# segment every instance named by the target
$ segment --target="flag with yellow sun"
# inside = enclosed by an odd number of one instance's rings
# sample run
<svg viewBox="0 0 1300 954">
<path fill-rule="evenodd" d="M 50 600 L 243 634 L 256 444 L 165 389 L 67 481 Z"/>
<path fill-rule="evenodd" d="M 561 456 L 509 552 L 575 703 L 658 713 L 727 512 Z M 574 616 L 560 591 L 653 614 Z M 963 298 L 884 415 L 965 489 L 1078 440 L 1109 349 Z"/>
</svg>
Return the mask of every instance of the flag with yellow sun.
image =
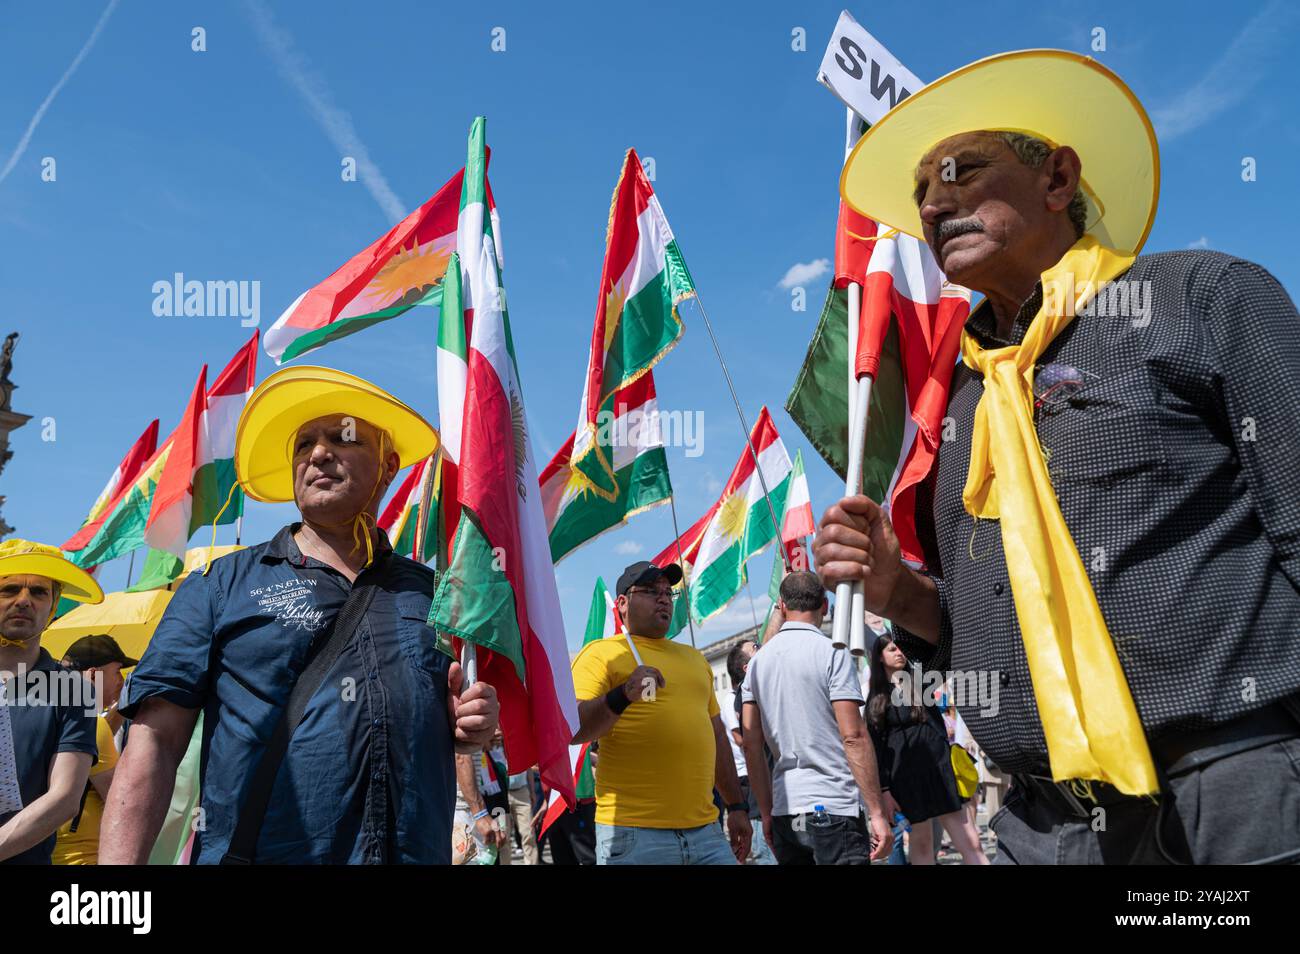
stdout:
<svg viewBox="0 0 1300 954">
<path fill-rule="evenodd" d="M 746 581 L 746 561 L 776 539 L 778 531 L 774 517 L 780 521 L 791 488 L 794 467 L 767 408 L 763 408 L 750 433 L 750 446 L 745 447 L 719 498 L 710 510 L 652 561 L 656 566 L 683 563 L 690 616 L 699 623 L 721 611 L 737 594 Z M 680 627 L 675 616 L 673 634 Z"/>
<path fill-rule="evenodd" d="M 430 199 L 318 285 L 301 294 L 264 335 L 264 348 L 277 364 L 301 356 L 339 338 L 400 315 L 417 306 L 439 307 L 443 280 L 451 254 L 455 251 L 463 169 Z M 489 185 L 487 192 L 494 237 L 500 234 L 499 224 Z"/>
<path fill-rule="evenodd" d="M 613 503 L 624 492 L 603 421 L 610 420 L 611 402 L 616 394 L 649 374 L 654 365 L 676 345 L 684 329 L 677 308 L 683 300 L 695 297 L 695 288 L 672 231 L 635 150 L 629 149 L 611 202 L 606 248 L 580 413 L 570 458 L 571 471 L 583 477 L 587 494 Z"/>
</svg>

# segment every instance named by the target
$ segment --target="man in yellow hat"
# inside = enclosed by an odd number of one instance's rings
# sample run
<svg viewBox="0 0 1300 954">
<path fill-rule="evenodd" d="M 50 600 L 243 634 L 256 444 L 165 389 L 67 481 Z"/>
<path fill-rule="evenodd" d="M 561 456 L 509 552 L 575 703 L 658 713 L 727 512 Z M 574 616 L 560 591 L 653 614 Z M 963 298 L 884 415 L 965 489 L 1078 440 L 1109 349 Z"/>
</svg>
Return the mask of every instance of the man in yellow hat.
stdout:
<svg viewBox="0 0 1300 954">
<path fill-rule="evenodd" d="M 435 583 L 433 570 L 394 554 L 374 522 L 378 505 L 398 470 L 434 453 L 438 435 L 415 411 L 369 382 L 327 368 L 295 367 L 272 374 L 250 396 L 237 429 L 235 465 L 242 490 L 255 500 L 295 503 L 302 517 L 267 542 L 216 560 L 179 587 L 127 688 L 120 711 L 133 721 L 101 824 L 100 863 L 141 863 L 146 860 L 169 804 L 175 772 L 201 709 L 204 713 L 202 800 L 192 855 L 200 863 L 448 863 L 454 794 L 454 750 L 478 750 L 497 729 L 495 690 L 483 683 L 463 687 L 460 666 L 448 657 L 427 621 Z"/>
<path fill-rule="evenodd" d="M 1300 639 L 1300 487 L 1294 473 L 1300 441 L 1300 327 L 1294 305 L 1273 277 L 1258 265 L 1216 252 L 1180 251 L 1137 257 L 1154 220 L 1160 175 L 1156 139 L 1142 106 L 1119 78 L 1089 58 L 1061 51 L 1033 50 L 987 58 L 948 75 L 903 101 L 867 132 L 846 164 L 840 187 L 848 204 L 878 221 L 925 239 L 946 275 L 985 296 L 966 324 L 946 412 L 953 426 L 936 459 L 929 575 L 903 566 L 887 512 L 865 497 L 848 497 L 827 510 L 814 548 L 824 584 L 861 581 L 868 609 L 894 621 L 902 648 L 924 665 L 996 677 L 997 696 L 957 700 L 976 742 L 1016 782 L 995 822 L 1001 863 L 1233 863 L 1300 859 Z"/>
<path fill-rule="evenodd" d="M 50 864 L 58 829 L 76 815 L 96 754 L 95 723 L 99 705 L 93 687 L 77 674 L 63 669 L 40 644 L 42 635 L 63 596 L 78 602 L 99 603 L 103 598 L 102 590 L 88 573 L 66 560 L 56 547 L 16 539 L 0 543 L 0 863 Z"/>
</svg>

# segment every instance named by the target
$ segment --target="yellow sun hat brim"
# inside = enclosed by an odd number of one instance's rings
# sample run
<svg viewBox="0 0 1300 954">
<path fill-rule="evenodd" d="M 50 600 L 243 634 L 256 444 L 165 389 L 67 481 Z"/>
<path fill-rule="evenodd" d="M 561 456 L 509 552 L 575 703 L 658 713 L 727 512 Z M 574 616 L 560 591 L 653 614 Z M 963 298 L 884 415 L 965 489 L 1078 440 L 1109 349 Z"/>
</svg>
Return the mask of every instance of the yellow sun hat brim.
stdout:
<svg viewBox="0 0 1300 954">
<path fill-rule="evenodd" d="M 279 370 L 264 380 L 251 394 L 238 421 L 235 446 L 235 469 L 240 486 L 250 498 L 264 502 L 289 502 L 294 500 L 292 444 L 301 426 L 318 418 L 336 415 L 367 422 L 388 434 L 404 468 L 432 454 L 440 446 L 438 433 L 419 413 L 373 383 L 338 370 L 316 366 L 297 366 Z"/>
<path fill-rule="evenodd" d="M 1155 216 L 1159 192 L 1159 152 L 1155 132 L 1142 104 L 1118 76 L 1088 56 L 1066 51 L 1041 49 L 1006 53 L 982 59 L 943 76 L 897 104 L 862 136 L 843 167 L 839 188 L 844 201 L 858 213 L 922 239 L 922 225 L 913 196 L 916 166 L 932 147 L 954 135 L 980 130 L 1020 132 L 1045 141 L 1054 148 L 1066 144 L 1081 156 L 1082 186 L 1089 203 L 1086 231 L 1104 245 L 1135 255 L 1147 239 Z"/>
<path fill-rule="evenodd" d="M 69 561 L 57 547 L 19 539 L 11 539 L 0 544 L 0 578 L 18 575 L 32 575 L 45 577 L 61 585 L 60 596 L 80 603 L 97 604 L 103 601 L 104 593 L 95 579 L 86 571 Z"/>
</svg>

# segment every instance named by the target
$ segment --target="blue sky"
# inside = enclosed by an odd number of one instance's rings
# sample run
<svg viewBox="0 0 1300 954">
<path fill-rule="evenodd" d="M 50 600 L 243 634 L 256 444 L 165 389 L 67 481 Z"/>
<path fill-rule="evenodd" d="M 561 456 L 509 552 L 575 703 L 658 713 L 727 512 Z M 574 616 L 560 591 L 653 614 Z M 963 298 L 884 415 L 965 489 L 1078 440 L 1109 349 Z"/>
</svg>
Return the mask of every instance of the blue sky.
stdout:
<svg viewBox="0 0 1300 954">
<path fill-rule="evenodd" d="M 152 284 L 182 271 L 188 279 L 260 281 L 263 329 L 296 297 L 388 228 L 394 208 L 412 209 L 462 165 L 469 122 L 485 114 L 504 238 L 505 279 L 536 454 L 546 462 L 576 421 L 611 191 L 626 147 L 655 159 L 657 192 L 685 253 L 751 419 L 767 402 L 791 453 L 803 447 L 816 513 L 838 496 L 837 481 L 782 409 L 816 320 L 826 277 L 808 279 L 809 310 L 795 313 L 780 280 L 797 264 L 810 276 L 832 252 L 843 129 L 843 107 L 813 79 L 842 3 L 657 4 L 616 10 L 609 5 L 284 3 L 234 2 L 199 6 L 126 0 L 113 8 L 91 47 L 65 78 L 108 5 L 80 0 L 62 4 L 8 3 L 0 46 L 0 284 L 6 304 L 0 335 L 17 329 L 14 408 L 35 418 L 11 437 L 15 456 L 3 474 L 4 517 L 22 536 L 58 544 L 71 534 L 131 441 L 155 415 L 164 435 L 176 424 L 202 362 L 217 371 L 250 333 L 236 318 L 155 317 Z M 1289 4 L 1157 3 L 1042 3 L 1025 6 L 993 2 L 850 6 L 856 18 L 925 81 L 996 51 L 1044 46 L 1089 52 L 1094 27 L 1106 29 L 1107 51 L 1094 54 L 1129 82 L 1156 122 L 1162 153 L 1162 195 L 1147 252 L 1202 245 L 1263 263 L 1295 295 L 1300 269 L 1283 232 L 1300 211 L 1294 177 L 1300 134 L 1284 54 L 1295 47 L 1300 25 Z M 681 344 L 655 372 L 662 408 L 704 413 L 704 453 L 669 452 L 681 526 L 689 525 L 715 498 L 742 447 L 740 430 L 704 328 L 692 321 Z M 321 350 L 310 358 L 376 380 L 436 421 L 435 315 L 422 309 Z M 673 538 L 667 507 L 637 517 L 564 561 L 556 572 L 571 646 L 579 645 L 594 578 L 613 582 L 626 562 L 654 555 Z M 244 542 L 262 539 L 293 517 L 292 507 L 249 504 Z M 696 636 L 701 646 L 751 623 L 751 604 L 743 595 Z M 754 612 L 763 617 L 771 556 L 751 562 Z M 362 183 L 340 181 L 341 156 L 369 156 Z M 105 569 L 109 589 L 124 584 L 126 560 Z M 195 26 L 206 29 L 207 52 L 190 50 Z M 57 180 L 41 181 L 42 158 L 57 160 Z M 1242 182 L 1242 159 L 1256 159 L 1257 181 Z M 807 52 L 790 49 L 795 27 L 806 30 Z M 494 27 L 505 28 L 505 52 L 490 49 Z M 55 441 L 41 440 L 45 417 L 55 419 Z"/>
</svg>

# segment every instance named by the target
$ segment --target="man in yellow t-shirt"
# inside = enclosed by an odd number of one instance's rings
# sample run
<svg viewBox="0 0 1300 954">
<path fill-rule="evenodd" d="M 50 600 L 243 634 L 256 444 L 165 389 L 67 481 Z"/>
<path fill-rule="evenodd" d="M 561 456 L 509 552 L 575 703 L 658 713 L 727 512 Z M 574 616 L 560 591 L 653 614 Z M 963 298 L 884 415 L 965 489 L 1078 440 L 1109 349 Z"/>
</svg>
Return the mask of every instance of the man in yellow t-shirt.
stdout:
<svg viewBox="0 0 1300 954">
<path fill-rule="evenodd" d="M 695 649 L 664 638 L 672 618 L 674 586 L 683 576 L 677 565 L 661 568 L 643 560 L 628 567 L 616 584 L 617 605 L 629 633 L 587 643 L 573 663 L 574 686 L 579 705 L 580 727 L 573 744 L 600 739 L 600 768 L 596 775 L 596 811 L 597 864 L 734 864 L 748 856 L 752 831 L 713 687 L 713 674 L 704 656 Z M 730 846 L 719 828 L 711 791 L 716 786 L 726 803 Z"/>
<path fill-rule="evenodd" d="M 61 662 L 64 666 L 81 672 L 82 676 L 93 684 L 102 678 L 100 705 L 102 713 L 96 720 L 97 761 L 92 767 L 79 812 L 59 829 L 51 863 L 58 865 L 97 865 L 101 816 L 118 759 L 114 735 L 124 722 L 115 710 L 124 685 L 123 669 L 134 667 L 138 661 L 127 657 L 115 640 L 108 635 L 93 635 L 80 638 L 68 648 Z"/>
</svg>

